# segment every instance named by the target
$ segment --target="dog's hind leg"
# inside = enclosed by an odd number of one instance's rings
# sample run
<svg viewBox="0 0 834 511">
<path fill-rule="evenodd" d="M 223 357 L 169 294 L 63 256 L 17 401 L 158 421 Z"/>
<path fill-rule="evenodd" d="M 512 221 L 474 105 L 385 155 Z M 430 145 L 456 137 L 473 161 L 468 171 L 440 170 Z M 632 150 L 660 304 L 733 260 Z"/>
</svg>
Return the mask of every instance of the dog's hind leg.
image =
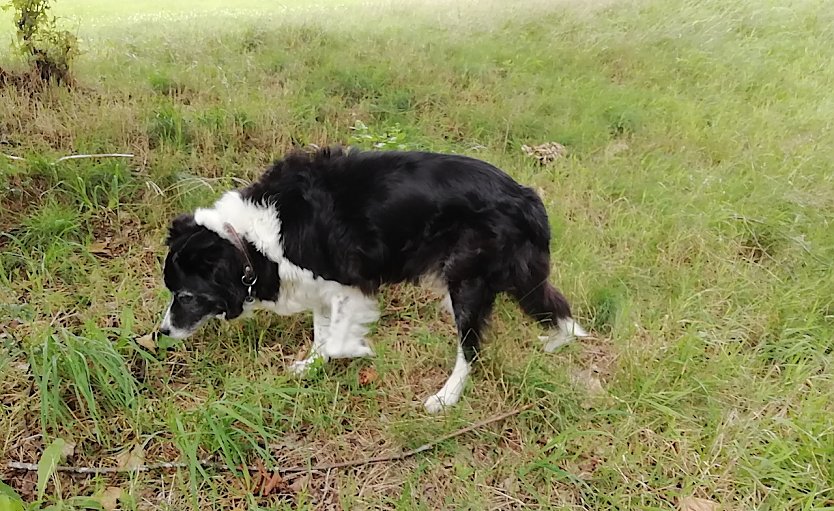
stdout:
<svg viewBox="0 0 834 511">
<path fill-rule="evenodd" d="M 458 331 L 459 339 L 456 363 L 450 376 L 442 388 L 434 395 L 428 398 L 424 404 L 426 410 L 430 413 L 436 413 L 457 403 L 464 389 L 471 369 L 471 365 L 478 355 L 481 332 L 485 326 L 493 305 L 495 297 L 495 293 L 483 279 L 475 279 L 449 284 L 449 293 Z"/>
</svg>

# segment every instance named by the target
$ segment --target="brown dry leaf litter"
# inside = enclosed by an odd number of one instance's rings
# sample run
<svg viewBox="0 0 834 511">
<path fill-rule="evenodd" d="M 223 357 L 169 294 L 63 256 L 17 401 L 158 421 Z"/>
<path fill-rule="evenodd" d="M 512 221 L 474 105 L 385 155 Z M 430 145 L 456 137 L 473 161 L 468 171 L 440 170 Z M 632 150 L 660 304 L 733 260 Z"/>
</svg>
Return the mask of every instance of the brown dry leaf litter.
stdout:
<svg viewBox="0 0 834 511">
<path fill-rule="evenodd" d="M 119 467 L 127 469 L 135 469 L 144 465 L 145 460 L 144 449 L 140 444 L 132 448 L 122 451 L 116 458 Z"/>
<path fill-rule="evenodd" d="M 361 386 L 366 386 L 371 384 L 377 381 L 379 376 L 377 372 L 374 367 L 370 366 L 361 369 L 359 373 L 358 379 Z"/>
<path fill-rule="evenodd" d="M 682 499 L 679 504 L 679 511 L 717 511 L 720 509 L 719 504 L 711 500 L 691 496 Z"/>
<path fill-rule="evenodd" d="M 155 351 L 157 348 L 156 337 L 155 333 L 150 333 L 152 334 L 147 334 L 140 337 L 136 339 L 136 343 L 145 348 L 151 351 Z"/>
<path fill-rule="evenodd" d="M 99 502 L 105 511 L 115 511 L 118 507 L 118 501 L 122 495 L 122 489 L 118 487 L 108 487 L 100 494 L 95 496 L 94 499 Z"/>
<path fill-rule="evenodd" d="M 547 142 L 542 144 L 531 146 L 525 144 L 521 146 L 521 150 L 528 156 L 538 161 L 540 165 L 545 166 L 567 155 L 567 149 L 563 145 L 556 142 Z"/>
<path fill-rule="evenodd" d="M 77 442 L 65 441 L 62 451 L 62 455 L 64 458 L 68 458 L 72 457 L 75 453 Z"/>
</svg>

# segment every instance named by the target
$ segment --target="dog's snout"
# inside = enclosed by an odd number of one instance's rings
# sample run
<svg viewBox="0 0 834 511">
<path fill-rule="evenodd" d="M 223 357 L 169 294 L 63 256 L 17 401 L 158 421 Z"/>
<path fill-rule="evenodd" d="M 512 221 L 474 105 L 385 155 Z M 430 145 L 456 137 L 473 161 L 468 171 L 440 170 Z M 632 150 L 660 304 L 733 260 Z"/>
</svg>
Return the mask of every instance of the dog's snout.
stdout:
<svg viewBox="0 0 834 511">
<path fill-rule="evenodd" d="M 164 326 L 159 328 L 159 333 L 162 335 L 169 336 L 171 332 L 170 329 L 170 328 Z"/>
</svg>

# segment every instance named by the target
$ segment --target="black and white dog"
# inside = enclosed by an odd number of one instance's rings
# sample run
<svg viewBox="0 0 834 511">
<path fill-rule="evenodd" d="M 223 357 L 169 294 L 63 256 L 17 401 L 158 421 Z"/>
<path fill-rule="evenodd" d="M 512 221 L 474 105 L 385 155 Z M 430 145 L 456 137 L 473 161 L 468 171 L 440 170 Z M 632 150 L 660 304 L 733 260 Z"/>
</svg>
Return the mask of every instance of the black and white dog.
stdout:
<svg viewBox="0 0 834 511">
<path fill-rule="evenodd" d="M 574 336 L 587 335 L 573 319 L 567 299 L 548 282 L 550 231 L 547 214 L 539 196 L 490 164 L 468 157 L 420 152 L 363 152 L 329 148 L 310 153 L 295 152 L 276 162 L 254 185 L 224 194 L 212 207 L 175 218 L 170 228 L 163 280 L 174 296 L 159 329 L 162 334 L 185 339 L 210 317 L 232 319 L 251 309 L 265 309 L 286 315 L 312 310 L 314 339 L 309 357 L 292 365 L 292 371 L 303 373 L 314 360 L 369 356 L 374 353 L 365 338 L 369 325 L 379 318 L 376 295 L 381 285 L 406 281 L 429 283 L 442 287 L 445 308 L 453 315 L 459 335 L 458 357 L 453 372 L 444 386 L 424 403 L 428 412 L 437 412 L 458 401 L 479 348 L 480 338 L 497 294 L 505 291 L 515 298 L 526 313 L 549 328 L 544 350 L 551 351 Z"/>
</svg>

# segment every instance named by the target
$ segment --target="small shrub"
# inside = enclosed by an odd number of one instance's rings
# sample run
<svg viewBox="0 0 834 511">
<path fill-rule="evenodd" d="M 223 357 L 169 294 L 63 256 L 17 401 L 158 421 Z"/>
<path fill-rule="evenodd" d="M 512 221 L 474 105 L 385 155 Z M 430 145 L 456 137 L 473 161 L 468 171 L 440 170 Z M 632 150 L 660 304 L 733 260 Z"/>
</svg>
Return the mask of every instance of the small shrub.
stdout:
<svg viewBox="0 0 834 511">
<path fill-rule="evenodd" d="M 2 5 L 2 10 L 13 10 L 15 23 L 17 30 L 17 48 L 24 58 L 33 66 L 37 77 L 43 82 L 54 82 L 68 85 L 72 83 L 70 72 L 71 62 L 79 54 L 77 37 L 70 32 L 57 29 L 56 18 L 49 15 L 50 0 L 12 0 Z"/>
</svg>

